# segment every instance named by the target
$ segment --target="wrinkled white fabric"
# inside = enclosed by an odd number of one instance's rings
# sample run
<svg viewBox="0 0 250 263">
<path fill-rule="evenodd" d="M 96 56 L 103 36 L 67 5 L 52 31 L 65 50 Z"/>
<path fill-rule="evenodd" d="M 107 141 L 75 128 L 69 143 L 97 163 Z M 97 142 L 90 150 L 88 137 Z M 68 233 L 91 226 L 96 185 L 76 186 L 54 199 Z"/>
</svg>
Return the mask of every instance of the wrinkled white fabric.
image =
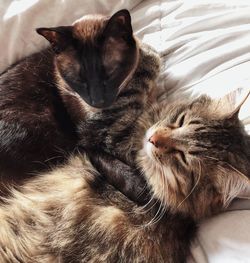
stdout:
<svg viewBox="0 0 250 263">
<path fill-rule="evenodd" d="M 155 47 L 160 53 L 162 57 L 162 72 L 159 84 L 173 91 L 185 90 L 194 95 L 206 93 L 213 97 L 221 97 L 230 91 L 240 88 L 250 90 L 250 1 L 246 0 L 131 0 L 56 0 L 52 1 L 46 0 L 22 0 L 16 1 L 0 0 L 0 72 L 12 63 L 44 47 L 47 43 L 33 31 L 37 27 L 67 25 L 85 14 L 94 13 L 110 14 L 122 8 L 127 8 L 131 11 L 134 30 L 139 38 Z M 220 263 L 250 262 L 250 205 L 248 201 L 235 202 L 231 209 L 236 211 L 227 212 L 207 220 L 201 224 L 198 237 L 193 247 L 193 260 L 199 263 L 211 262 Z M 250 121 L 250 99 L 247 100 L 240 113 L 240 118 Z M 245 127 L 250 132 L 250 124 Z"/>
</svg>

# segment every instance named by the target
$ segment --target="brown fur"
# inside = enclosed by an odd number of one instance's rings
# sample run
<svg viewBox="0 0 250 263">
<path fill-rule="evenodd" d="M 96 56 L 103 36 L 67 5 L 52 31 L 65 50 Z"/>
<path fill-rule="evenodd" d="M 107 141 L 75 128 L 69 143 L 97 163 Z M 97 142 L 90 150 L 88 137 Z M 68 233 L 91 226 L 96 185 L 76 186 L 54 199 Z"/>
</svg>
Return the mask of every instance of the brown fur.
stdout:
<svg viewBox="0 0 250 263">
<path fill-rule="evenodd" d="M 175 211 L 190 215 L 195 219 L 200 219 L 216 213 L 227 206 L 233 198 L 241 193 L 248 187 L 250 174 L 249 167 L 249 152 L 248 148 L 249 142 L 249 138 L 244 131 L 243 125 L 239 122 L 237 112 L 232 118 L 232 112 L 236 112 L 232 105 L 226 109 L 222 110 L 228 103 L 227 96 L 220 101 L 214 101 L 204 96 L 192 102 L 187 103 L 186 99 L 164 107 L 159 110 L 159 106 L 151 116 L 151 123 L 157 122 L 152 127 L 146 126 L 148 130 L 145 140 L 144 147 L 140 152 L 138 159 L 139 164 L 143 167 L 149 183 L 155 191 L 153 191 L 156 198 L 162 200 L 167 206 Z M 157 120 L 162 119 L 158 123 Z"/>
<path fill-rule="evenodd" d="M 85 158 L 74 158 L 69 165 L 55 170 L 52 175 L 46 175 L 26 185 L 21 192 L 15 192 L 13 200 L 6 203 L 0 210 L 1 217 L 0 234 L 0 247 L 5 248 L 1 254 L 2 258 L 7 257 L 6 263 L 18 258 L 21 262 L 52 262 L 57 254 L 57 262 L 165 262 L 167 258 L 178 259 L 180 255 L 186 257 L 187 244 L 178 242 L 189 234 L 190 230 L 185 227 L 193 221 L 184 217 L 168 215 L 167 224 L 154 225 L 144 228 L 140 225 L 149 222 L 154 213 L 150 211 L 145 214 L 140 211 L 137 206 L 130 202 L 122 195 L 111 187 L 103 183 L 102 187 L 97 189 L 92 185 L 97 178 L 94 177 L 95 172 Z M 179 237 L 177 242 L 174 235 L 178 228 L 183 230 Z M 182 227 L 178 218 L 186 222 Z M 177 251 L 172 251 L 173 243 Z M 8 255 L 7 251 L 12 251 Z M 19 237 L 14 238 L 15 234 Z"/>
<path fill-rule="evenodd" d="M 104 17 L 99 15 L 91 15 L 87 16 L 84 16 L 84 18 L 80 19 L 74 23 L 74 27 L 73 34 L 77 39 L 80 39 L 85 42 L 90 42 L 95 43 L 96 39 L 100 36 L 107 22 L 107 18 Z"/>
<path fill-rule="evenodd" d="M 141 114 L 148 100 L 149 94 L 154 87 L 154 82 L 159 72 L 159 58 L 155 51 L 135 39 L 132 30 L 130 16 L 127 10 L 121 10 L 111 17 L 99 16 L 88 16 L 74 25 L 54 28 L 41 28 L 36 30 L 41 34 L 51 43 L 51 47 L 28 57 L 9 68 L 0 77 L 0 177 L 0 195 L 6 189 L 6 185 L 21 184 L 25 178 L 31 177 L 38 172 L 49 170 L 50 166 L 63 163 L 68 157 L 79 149 L 83 150 L 91 148 L 106 149 L 106 144 L 110 145 L 109 150 L 116 148 L 116 142 L 110 142 L 111 138 L 124 137 L 127 129 L 134 123 Z M 93 106 L 91 99 L 103 100 L 109 103 L 98 108 Z M 110 49 L 116 50 L 120 55 L 122 62 L 112 57 Z M 86 90 L 93 92 L 94 98 L 87 98 Z M 119 17 L 126 16 L 125 24 L 120 24 Z M 112 48 L 110 40 L 116 39 L 116 46 Z M 106 59 L 109 65 L 105 69 Z M 122 49 L 126 46 L 126 52 Z M 85 82 L 89 82 L 88 86 Z"/>
<path fill-rule="evenodd" d="M 186 262 L 189 255 L 190 245 L 195 235 L 196 224 L 201 219 L 212 215 L 224 209 L 229 200 L 249 183 L 245 178 L 250 177 L 249 168 L 249 139 L 236 115 L 229 120 L 230 112 L 223 112 L 218 109 L 218 103 L 213 101 L 206 97 L 201 97 L 193 102 L 187 101 L 173 103 L 166 101 L 154 106 L 144 114 L 138 122 L 130 141 L 124 140 L 120 142 L 120 148 L 133 150 L 137 152 L 137 160 L 152 190 L 152 194 L 161 204 L 162 210 L 158 210 L 159 206 L 140 208 L 103 180 L 84 155 L 72 158 L 69 164 L 55 169 L 48 174 L 43 175 L 26 183 L 19 191 L 13 191 L 13 197 L 6 200 L 0 209 L 0 255 L 4 258 L 8 258 L 3 262 L 14 262 L 18 260 L 22 262 L 116 262 L 141 263 Z M 183 145 L 188 135 L 190 144 L 186 150 L 193 153 L 186 154 L 188 165 L 183 162 L 182 157 L 173 152 L 167 152 L 160 158 L 151 154 L 147 148 L 148 143 L 147 138 L 159 129 L 167 126 L 175 128 L 169 136 L 173 136 L 173 132 L 181 136 Z M 184 121 L 180 121 L 184 112 L 186 114 Z M 147 129 L 145 140 L 141 139 Z M 194 153 L 199 144 L 199 152 Z M 157 153 L 157 148 L 150 151 Z M 215 159 L 206 158 L 210 156 Z"/>
</svg>

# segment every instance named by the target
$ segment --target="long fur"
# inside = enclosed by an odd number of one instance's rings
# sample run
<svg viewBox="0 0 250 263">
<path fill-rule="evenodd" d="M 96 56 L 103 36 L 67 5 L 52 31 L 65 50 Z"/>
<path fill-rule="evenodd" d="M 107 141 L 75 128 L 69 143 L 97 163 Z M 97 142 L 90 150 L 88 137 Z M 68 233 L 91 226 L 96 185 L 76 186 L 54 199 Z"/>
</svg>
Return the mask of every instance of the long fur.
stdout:
<svg viewBox="0 0 250 263">
<path fill-rule="evenodd" d="M 136 159 L 151 189 L 152 195 L 160 202 L 150 209 L 142 209 L 132 202 L 106 182 L 90 163 L 86 155 L 80 155 L 71 159 L 69 163 L 37 178 L 29 181 L 18 191 L 12 190 L 12 198 L 6 198 L 0 208 L 0 254 L 5 262 L 120 262 L 136 263 L 149 262 L 185 262 L 189 256 L 191 242 L 195 236 L 197 223 L 201 219 L 212 215 L 224 209 L 228 200 L 234 191 L 238 192 L 239 180 L 242 185 L 249 183 L 246 179 L 250 177 L 249 168 L 249 139 L 238 119 L 228 120 L 225 114 L 217 111 L 213 101 L 206 97 L 202 97 L 194 101 L 190 101 L 170 103 L 166 101 L 148 110 L 137 122 L 128 148 L 126 139 L 121 141 L 119 151 L 123 149 L 134 149 L 136 153 Z M 152 159 L 145 150 L 143 137 L 146 131 L 154 132 L 171 124 L 176 125 L 171 134 L 177 133 L 184 140 L 187 136 L 192 143 L 187 148 L 191 153 L 187 156 L 190 166 L 184 167 L 179 157 L 166 152 L 160 159 L 155 155 Z M 184 123 L 184 128 L 176 126 L 184 111 L 186 115 Z M 161 206 L 165 212 L 160 211 Z M 124 151 L 124 156 L 129 153 Z"/>
</svg>

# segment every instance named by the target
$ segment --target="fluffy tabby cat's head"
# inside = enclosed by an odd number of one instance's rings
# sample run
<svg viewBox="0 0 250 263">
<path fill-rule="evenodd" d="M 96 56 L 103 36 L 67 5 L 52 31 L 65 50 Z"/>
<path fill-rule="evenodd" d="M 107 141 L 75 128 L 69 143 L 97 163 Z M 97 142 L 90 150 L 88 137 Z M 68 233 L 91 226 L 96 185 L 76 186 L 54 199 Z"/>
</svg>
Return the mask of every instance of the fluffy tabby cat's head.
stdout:
<svg viewBox="0 0 250 263">
<path fill-rule="evenodd" d="M 132 77 L 138 62 L 138 50 L 135 38 L 134 39 L 131 23 L 131 18 L 128 10 L 120 10 L 111 17 L 93 15 L 85 16 L 76 22 L 71 26 L 63 26 L 52 28 L 40 28 L 36 31 L 43 36 L 49 41 L 56 56 L 55 62 L 58 73 L 62 81 L 71 89 L 78 94 L 91 106 L 98 108 L 108 107 L 113 103 L 119 93 Z"/>
<path fill-rule="evenodd" d="M 144 141 L 144 146 L 139 155 L 139 162 L 144 171 L 155 197 L 173 210 L 183 212 L 198 218 L 212 214 L 224 208 L 235 197 L 239 195 L 250 185 L 248 179 L 250 176 L 250 139 L 238 117 L 238 113 L 243 102 L 237 106 L 235 104 L 235 92 L 218 101 L 213 100 L 208 97 L 203 96 L 191 102 L 184 101 L 177 103 L 175 102 L 167 106 L 157 105 L 151 117 L 151 125 L 156 120 L 161 120 L 148 129 Z"/>
</svg>

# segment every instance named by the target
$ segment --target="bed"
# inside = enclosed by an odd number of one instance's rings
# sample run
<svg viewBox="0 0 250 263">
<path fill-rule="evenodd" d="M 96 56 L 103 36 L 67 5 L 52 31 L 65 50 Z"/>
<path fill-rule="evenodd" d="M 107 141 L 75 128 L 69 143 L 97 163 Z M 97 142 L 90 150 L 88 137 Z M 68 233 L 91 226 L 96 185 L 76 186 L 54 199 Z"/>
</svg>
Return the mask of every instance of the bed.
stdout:
<svg viewBox="0 0 250 263">
<path fill-rule="evenodd" d="M 205 93 L 213 97 L 220 97 L 229 92 L 235 90 L 241 91 L 250 90 L 250 1 L 244 0 L 129 0 L 56 0 L 52 1 L 46 0 L 21 0 L 17 1 L 1 0 L 0 7 L 0 73 L 8 66 L 21 58 L 43 48 L 47 44 L 33 31 L 37 27 L 44 27 L 70 24 L 85 14 L 96 13 L 110 14 L 125 7 L 131 11 L 134 31 L 141 40 L 151 45 L 160 52 L 162 59 L 161 76 L 159 80 L 159 86 L 169 89 L 171 93 L 181 90 L 194 95 Z M 200 263 L 211 262 L 215 263 L 228 262 L 250 262 L 250 200 L 236 200 L 227 212 L 205 221 L 201 224 L 198 236 L 193 245 L 192 254 L 192 261 Z M 246 130 L 250 132 L 250 98 L 240 112 L 240 118 L 245 120 Z M 250 195 L 246 193 L 246 197 Z"/>
</svg>

